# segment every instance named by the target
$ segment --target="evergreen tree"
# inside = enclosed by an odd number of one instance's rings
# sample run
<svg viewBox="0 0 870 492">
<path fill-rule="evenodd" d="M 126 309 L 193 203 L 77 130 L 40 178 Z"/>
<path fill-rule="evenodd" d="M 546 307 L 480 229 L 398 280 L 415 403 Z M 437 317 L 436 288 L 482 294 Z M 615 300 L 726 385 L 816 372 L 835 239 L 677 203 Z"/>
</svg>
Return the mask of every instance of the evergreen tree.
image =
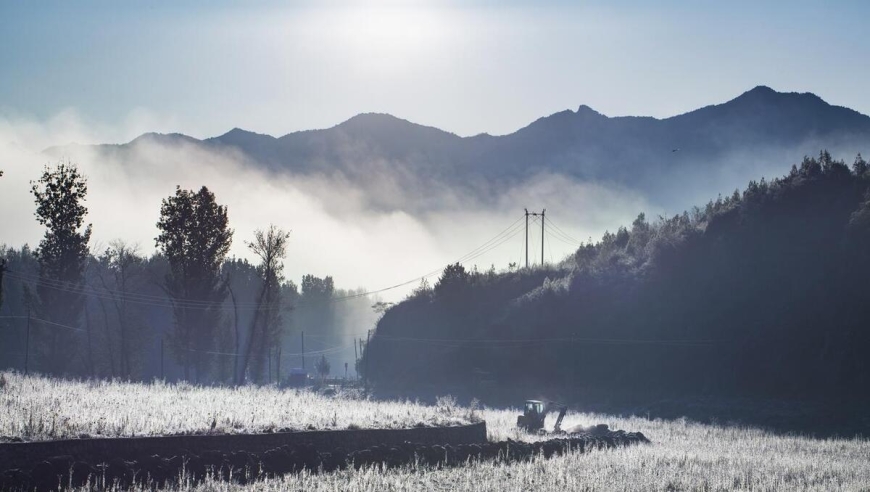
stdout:
<svg viewBox="0 0 870 492">
<path fill-rule="evenodd" d="M 434 288 L 435 297 L 449 301 L 461 300 L 467 292 L 470 285 L 471 274 L 459 263 L 446 266 Z"/>
</svg>

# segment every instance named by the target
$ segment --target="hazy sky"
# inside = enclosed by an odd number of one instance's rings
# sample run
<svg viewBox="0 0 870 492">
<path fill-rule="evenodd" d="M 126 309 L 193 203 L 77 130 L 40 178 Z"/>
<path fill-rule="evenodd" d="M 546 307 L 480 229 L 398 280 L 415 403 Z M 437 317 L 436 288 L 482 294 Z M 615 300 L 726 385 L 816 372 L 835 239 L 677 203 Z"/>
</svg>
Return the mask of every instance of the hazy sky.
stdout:
<svg viewBox="0 0 870 492">
<path fill-rule="evenodd" d="M 332 126 L 360 112 L 383 112 L 464 135 L 509 133 L 544 115 L 585 103 L 606 114 L 668 116 L 731 98 L 760 83 L 782 91 L 815 92 L 829 102 L 870 114 L 868 17 L 870 2 L 794 1 L 784 3 L 751 1 L 425 2 L 228 2 L 0 1 L 0 118 L 46 122 L 73 117 L 89 129 L 84 137 L 99 141 L 125 141 L 145 131 L 182 132 L 199 137 L 214 136 L 236 127 L 277 135 L 297 130 Z"/>
</svg>

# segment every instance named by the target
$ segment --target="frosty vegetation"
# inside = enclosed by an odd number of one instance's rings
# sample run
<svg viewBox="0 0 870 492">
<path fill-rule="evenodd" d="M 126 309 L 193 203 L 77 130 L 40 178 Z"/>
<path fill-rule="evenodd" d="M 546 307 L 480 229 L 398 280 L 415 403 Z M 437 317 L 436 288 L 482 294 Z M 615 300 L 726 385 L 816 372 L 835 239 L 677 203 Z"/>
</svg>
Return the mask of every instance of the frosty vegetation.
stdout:
<svg viewBox="0 0 870 492">
<path fill-rule="evenodd" d="M 91 380 L 73 381 L 44 377 L 28 377 L 12 372 L 1 372 L 5 384 L 0 393 L 0 440 L 16 437 L 28 440 L 42 440 L 76 438 L 85 435 L 92 437 L 120 437 L 202 433 L 210 431 L 211 424 L 216 421 L 214 433 L 258 433 L 283 430 L 343 429 L 354 428 L 401 428 L 419 425 L 440 426 L 468 423 L 470 414 L 460 412 L 455 405 L 428 406 L 411 402 L 384 402 L 354 398 L 352 394 L 336 398 L 323 396 L 308 390 L 284 390 L 271 386 L 212 387 L 194 386 L 186 383 L 168 384 L 157 381 L 151 384 Z"/>
<path fill-rule="evenodd" d="M 573 454 L 547 460 L 540 458 L 528 463 L 483 462 L 450 469 L 435 470 L 420 466 L 389 470 L 373 468 L 324 474 L 301 473 L 242 486 L 221 481 L 179 486 L 176 490 L 219 491 L 244 490 L 347 490 L 354 491 L 453 490 L 546 491 L 579 490 L 865 490 L 870 480 L 870 442 L 865 439 L 817 439 L 796 435 L 778 435 L 757 429 L 694 423 L 686 420 L 666 421 L 569 412 L 563 427 L 607 423 L 611 428 L 643 432 L 653 444 Z M 88 433 L 94 435 L 133 435 L 205 432 L 216 416 L 220 432 L 253 432 L 286 427 L 294 428 L 401 427 L 423 423 L 437 425 L 464 423 L 476 418 L 486 419 L 490 440 L 538 438 L 515 430 L 517 409 L 475 409 L 459 406 L 449 397 L 432 406 L 409 402 L 381 402 L 323 397 L 307 391 L 280 390 L 273 387 L 207 388 L 157 383 L 151 385 L 114 382 L 73 382 L 3 373 L 6 383 L 0 394 L 0 435 L 45 439 Z"/>
</svg>

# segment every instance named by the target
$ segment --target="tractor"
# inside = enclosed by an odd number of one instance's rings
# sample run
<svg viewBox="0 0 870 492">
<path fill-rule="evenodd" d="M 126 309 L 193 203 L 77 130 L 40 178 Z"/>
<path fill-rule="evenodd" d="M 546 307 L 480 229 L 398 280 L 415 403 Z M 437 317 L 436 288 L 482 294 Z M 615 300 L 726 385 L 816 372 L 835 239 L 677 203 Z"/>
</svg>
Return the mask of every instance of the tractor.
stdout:
<svg viewBox="0 0 870 492">
<path fill-rule="evenodd" d="M 538 400 L 526 400 L 524 407 L 524 414 L 517 417 L 517 427 L 531 433 L 545 433 L 544 426 L 544 422 L 547 414 L 554 409 L 555 405 L 551 404 L 547 404 Z M 567 411 L 567 406 L 559 406 L 559 414 L 552 433 L 557 434 L 562 433 L 561 424 Z"/>
</svg>

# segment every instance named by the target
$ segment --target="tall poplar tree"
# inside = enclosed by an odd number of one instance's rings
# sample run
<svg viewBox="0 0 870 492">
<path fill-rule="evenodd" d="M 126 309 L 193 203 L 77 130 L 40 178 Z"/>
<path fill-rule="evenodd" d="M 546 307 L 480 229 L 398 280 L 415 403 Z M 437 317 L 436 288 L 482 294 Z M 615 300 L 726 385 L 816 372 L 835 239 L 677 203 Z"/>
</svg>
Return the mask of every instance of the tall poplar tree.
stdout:
<svg viewBox="0 0 870 492">
<path fill-rule="evenodd" d="M 37 221 L 48 229 L 35 252 L 39 265 L 39 280 L 37 287 L 40 314 L 48 323 L 38 323 L 36 332 L 38 360 L 47 372 L 58 374 L 69 371 L 76 352 L 78 339 L 77 332 L 85 301 L 83 292 L 84 274 L 89 253 L 88 244 L 91 234 L 91 225 L 84 226 L 84 218 L 88 210 L 83 204 L 87 194 L 87 181 L 74 164 L 61 162 L 54 170 L 46 166 L 41 177 L 35 182 L 31 182 L 31 190 L 37 206 L 36 215 Z"/>
<path fill-rule="evenodd" d="M 198 192 L 177 187 L 175 195 L 162 200 L 160 219 L 157 224 L 160 233 L 156 240 L 156 245 L 168 260 L 170 269 L 165 279 L 164 288 L 172 301 L 175 327 L 171 342 L 177 361 L 183 366 L 185 379 L 191 380 L 191 366 L 196 372 L 196 381 L 200 380 L 205 374 L 211 359 L 208 352 L 214 348 L 214 342 L 222 314 L 220 308 L 228 293 L 227 284 L 219 272 L 231 245 L 233 231 L 228 226 L 227 207 L 216 204 L 215 195 L 204 186 Z"/>
</svg>

